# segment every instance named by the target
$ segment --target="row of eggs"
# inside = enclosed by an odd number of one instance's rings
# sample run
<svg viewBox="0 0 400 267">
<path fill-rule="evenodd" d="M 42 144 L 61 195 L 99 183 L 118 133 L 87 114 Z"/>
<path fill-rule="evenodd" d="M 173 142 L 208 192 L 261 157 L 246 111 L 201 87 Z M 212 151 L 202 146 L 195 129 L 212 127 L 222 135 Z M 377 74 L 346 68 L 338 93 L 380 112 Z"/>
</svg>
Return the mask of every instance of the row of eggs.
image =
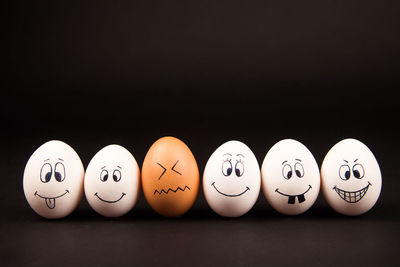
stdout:
<svg viewBox="0 0 400 267">
<path fill-rule="evenodd" d="M 379 165 L 373 154 L 366 145 L 356 139 L 345 139 L 333 146 L 325 157 L 320 170 L 311 152 L 300 142 L 290 139 L 278 141 L 266 154 L 261 169 L 254 154 L 247 145 L 238 141 L 229 141 L 220 146 L 210 157 L 205 167 L 203 178 L 203 188 L 206 201 L 217 214 L 228 217 L 238 217 L 248 212 L 256 202 L 261 188 L 267 200 L 273 208 L 283 214 L 292 215 L 301 214 L 310 208 L 317 199 L 321 186 L 323 194 L 329 205 L 339 213 L 347 215 L 360 215 L 371 209 L 379 198 L 382 180 Z M 132 209 L 137 201 L 141 188 L 148 203 L 159 214 L 170 217 L 180 216 L 191 208 L 198 194 L 200 179 L 197 163 L 190 149 L 179 139 L 172 137 L 163 137 L 155 142 L 146 154 L 141 171 L 133 155 L 124 147 L 117 145 L 109 145 L 100 150 L 91 160 L 85 172 L 83 165 L 77 153 L 66 143 L 53 140 L 42 145 L 34 152 L 26 164 L 23 180 L 24 193 L 29 204 L 36 213 L 47 218 L 60 218 L 68 215 L 76 208 L 84 194 L 90 206 L 101 215 L 109 217 L 122 216 Z"/>
</svg>

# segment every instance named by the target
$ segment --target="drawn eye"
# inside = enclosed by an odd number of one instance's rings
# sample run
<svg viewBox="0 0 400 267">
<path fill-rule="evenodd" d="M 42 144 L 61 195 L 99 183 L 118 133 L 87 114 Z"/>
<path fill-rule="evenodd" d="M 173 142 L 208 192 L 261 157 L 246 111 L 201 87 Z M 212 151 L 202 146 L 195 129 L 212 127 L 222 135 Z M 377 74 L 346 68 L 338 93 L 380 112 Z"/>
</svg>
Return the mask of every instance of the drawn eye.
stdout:
<svg viewBox="0 0 400 267">
<path fill-rule="evenodd" d="M 182 175 L 179 171 L 175 170 L 175 167 L 179 161 L 178 159 L 171 169 L 172 170 L 180 175 Z"/>
<path fill-rule="evenodd" d="M 225 160 L 222 165 L 222 172 L 224 176 L 230 176 L 232 172 L 232 167 L 231 160 Z"/>
<path fill-rule="evenodd" d="M 44 183 L 46 183 L 50 181 L 52 173 L 52 167 L 49 163 L 45 163 L 42 167 L 40 173 L 40 180 Z"/>
<path fill-rule="evenodd" d="M 282 174 L 285 179 L 290 179 L 292 176 L 292 168 L 289 164 L 285 164 L 282 169 Z"/>
<path fill-rule="evenodd" d="M 121 176 L 122 176 L 120 171 L 117 169 L 115 171 L 114 169 L 113 175 L 113 179 L 115 182 L 119 182 L 121 180 Z"/>
<path fill-rule="evenodd" d="M 163 176 L 166 171 L 166 168 L 164 166 L 157 162 L 157 163 L 163 170 L 163 171 L 159 177 L 158 180 L 160 180 L 162 176 Z"/>
<path fill-rule="evenodd" d="M 342 180 L 347 180 L 349 179 L 351 174 L 350 169 L 350 167 L 349 166 L 345 164 L 346 165 L 342 165 L 339 169 L 339 175 Z"/>
<path fill-rule="evenodd" d="M 244 166 L 243 162 L 239 161 L 235 164 L 235 172 L 238 177 L 241 177 L 243 175 L 244 171 Z"/>
<path fill-rule="evenodd" d="M 304 168 L 302 164 L 298 162 L 294 165 L 294 169 L 297 176 L 300 177 L 300 178 L 304 176 Z"/>
<path fill-rule="evenodd" d="M 56 162 L 55 169 L 55 173 L 54 171 L 55 178 L 58 182 L 62 182 L 65 178 L 65 168 L 63 164 L 64 163 L 59 162 L 57 164 Z"/>
<path fill-rule="evenodd" d="M 100 180 L 103 182 L 107 181 L 108 177 L 108 171 L 104 169 L 104 170 L 101 171 L 100 176 Z"/>
<path fill-rule="evenodd" d="M 364 170 L 363 166 L 362 165 L 358 163 L 353 166 L 353 174 L 355 178 L 359 179 L 363 178 L 365 173 Z"/>
</svg>

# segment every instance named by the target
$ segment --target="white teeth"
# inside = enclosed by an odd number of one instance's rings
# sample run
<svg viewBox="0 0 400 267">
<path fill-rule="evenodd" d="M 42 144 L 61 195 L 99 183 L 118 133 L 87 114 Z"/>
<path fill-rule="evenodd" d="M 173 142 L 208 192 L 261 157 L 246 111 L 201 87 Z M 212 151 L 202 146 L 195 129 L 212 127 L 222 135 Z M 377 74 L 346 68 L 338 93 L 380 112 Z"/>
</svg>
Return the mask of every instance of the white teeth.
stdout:
<svg viewBox="0 0 400 267">
<path fill-rule="evenodd" d="M 335 186 L 334 189 L 341 198 L 347 202 L 351 203 L 355 203 L 359 201 L 363 198 L 366 193 L 368 189 L 371 184 L 368 181 L 368 185 L 360 190 L 352 192 L 348 191 L 343 191 L 345 190 L 340 189 Z"/>
</svg>

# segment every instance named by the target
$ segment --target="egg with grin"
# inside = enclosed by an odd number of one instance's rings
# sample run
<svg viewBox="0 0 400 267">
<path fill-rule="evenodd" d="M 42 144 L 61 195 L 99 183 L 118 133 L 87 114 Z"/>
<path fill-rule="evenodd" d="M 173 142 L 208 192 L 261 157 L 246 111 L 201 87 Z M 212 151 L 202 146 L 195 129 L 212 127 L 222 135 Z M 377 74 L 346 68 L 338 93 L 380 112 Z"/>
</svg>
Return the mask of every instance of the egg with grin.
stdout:
<svg viewBox="0 0 400 267">
<path fill-rule="evenodd" d="M 142 168 L 142 182 L 143 192 L 148 203 L 157 213 L 169 217 L 174 217 L 182 215 L 188 211 L 193 205 L 198 193 L 199 185 L 199 173 L 197 163 L 190 149 L 180 140 L 174 137 L 163 137 L 156 141 L 150 148 L 145 157 Z"/>
<path fill-rule="evenodd" d="M 124 215 L 132 209 L 138 199 L 140 186 L 140 171 L 137 162 L 131 153 L 123 147 L 118 145 L 109 145 L 100 150 L 91 160 L 87 168 L 84 181 L 85 194 L 90 206 L 97 212 L 102 215 L 108 217 L 116 217 Z"/>
<path fill-rule="evenodd" d="M 241 216 L 248 212 L 254 205 L 259 195 L 261 181 L 259 165 L 255 156 L 248 146 L 241 142 L 237 141 L 229 141 L 220 146 L 210 157 L 205 168 L 203 178 L 203 189 L 206 200 L 210 207 L 219 215 L 229 217 L 236 217 Z"/>
<path fill-rule="evenodd" d="M 23 180 L 23 187 L 25 196 L 29 204 L 35 212 L 44 217 L 49 218 L 61 218 L 67 216 L 77 207 L 83 196 L 83 186 L 84 168 L 78 154 L 68 145 L 62 141 L 52 140 L 42 145 L 32 154 L 27 163 L 24 171 Z"/>
<path fill-rule="evenodd" d="M 323 161 L 321 168 L 322 192 L 329 205 L 338 212 L 345 215 L 359 215 L 364 213 L 371 209 L 377 201 L 381 192 L 382 178 L 379 166 L 375 157 L 369 148 L 361 142 L 355 139 L 346 139 L 339 142 L 330 149 Z"/>
</svg>

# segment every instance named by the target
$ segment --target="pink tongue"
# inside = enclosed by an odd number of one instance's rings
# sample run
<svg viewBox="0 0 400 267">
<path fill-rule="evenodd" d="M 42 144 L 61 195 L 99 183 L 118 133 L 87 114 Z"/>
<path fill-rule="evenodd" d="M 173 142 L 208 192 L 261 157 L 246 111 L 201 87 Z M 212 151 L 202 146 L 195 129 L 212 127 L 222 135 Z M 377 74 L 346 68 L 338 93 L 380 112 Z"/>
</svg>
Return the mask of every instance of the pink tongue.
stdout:
<svg viewBox="0 0 400 267">
<path fill-rule="evenodd" d="M 47 205 L 49 209 L 54 209 L 55 207 L 55 198 L 47 198 L 45 199 L 46 205 Z"/>
</svg>

